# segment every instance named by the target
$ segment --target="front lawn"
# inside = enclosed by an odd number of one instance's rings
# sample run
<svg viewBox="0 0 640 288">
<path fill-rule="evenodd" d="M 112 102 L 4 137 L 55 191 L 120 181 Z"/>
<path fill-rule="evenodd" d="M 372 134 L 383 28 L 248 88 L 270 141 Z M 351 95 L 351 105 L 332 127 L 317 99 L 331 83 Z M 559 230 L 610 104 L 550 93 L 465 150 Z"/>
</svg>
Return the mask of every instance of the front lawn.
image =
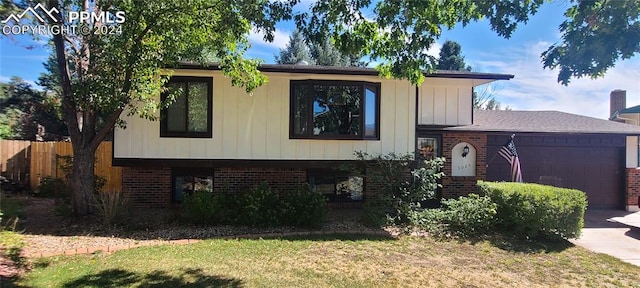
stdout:
<svg viewBox="0 0 640 288">
<path fill-rule="evenodd" d="M 34 262 L 32 271 L 16 281 L 18 286 L 37 287 L 175 287 L 183 286 L 198 287 L 379 287 L 422 287 L 426 286 L 445 287 L 529 287 L 566 286 L 614 287 L 639 285 L 640 281 L 640 268 L 605 255 L 593 253 L 565 242 L 547 243 L 529 243 L 520 241 L 495 239 L 471 242 L 467 241 L 444 241 L 415 237 L 401 237 L 397 239 L 381 237 L 363 237 L 350 235 L 276 239 L 238 240 L 207 240 L 185 246 L 169 245 L 140 248 L 122 251 L 109 255 L 101 254 L 83 256 L 43 258 Z"/>
</svg>

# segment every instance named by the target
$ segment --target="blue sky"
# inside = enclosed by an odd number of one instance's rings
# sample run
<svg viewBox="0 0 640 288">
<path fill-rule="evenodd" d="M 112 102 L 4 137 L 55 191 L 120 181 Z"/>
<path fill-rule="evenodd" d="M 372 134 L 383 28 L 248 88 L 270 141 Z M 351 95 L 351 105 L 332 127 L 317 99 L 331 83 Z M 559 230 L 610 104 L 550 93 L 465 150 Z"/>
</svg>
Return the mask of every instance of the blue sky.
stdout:
<svg viewBox="0 0 640 288">
<path fill-rule="evenodd" d="M 449 31 L 445 31 L 435 47 L 430 48 L 428 53 L 437 54 L 442 43 L 447 40 L 454 40 L 461 44 L 466 62 L 473 67 L 474 71 L 513 74 L 515 78 L 508 81 L 500 81 L 476 89 L 476 91 L 491 93 L 505 106 L 509 106 L 515 110 L 555 110 L 601 118 L 607 118 L 609 109 L 609 92 L 617 88 L 627 90 L 627 106 L 640 105 L 640 57 L 618 62 L 615 68 L 609 70 L 605 77 L 594 80 L 587 78 L 575 79 L 566 87 L 556 83 L 557 71 L 543 70 L 540 55 L 546 48 L 560 40 L 558 28 L 563 19 L 563 13 L 567 9 L 568 1 L 554 1 L 543 6 L 536 15 L 532 16 L 527 25 L 520 25 L 510 39 L 503 39 L 490 29 L 487 21 L 474 22 L 464 27 L 459 26 Z M 44 70 L 42 64 L 49 54 L 44 41 L 35 41 L 27 36 L 19 36 L 12 38 L 0 37 L 0 81 L 6 81 L 14 75 L 33 83 Z M 293 23 L 279 23 L 273 43 L 263 43 L 261 34 L 250 34 L 253 46 L 247 53 L 247 57 L 263 59 L 267 63 L 273 63 L 275 54 L 287 44 L 289 34 L 294 28 Z"/>
</svg>

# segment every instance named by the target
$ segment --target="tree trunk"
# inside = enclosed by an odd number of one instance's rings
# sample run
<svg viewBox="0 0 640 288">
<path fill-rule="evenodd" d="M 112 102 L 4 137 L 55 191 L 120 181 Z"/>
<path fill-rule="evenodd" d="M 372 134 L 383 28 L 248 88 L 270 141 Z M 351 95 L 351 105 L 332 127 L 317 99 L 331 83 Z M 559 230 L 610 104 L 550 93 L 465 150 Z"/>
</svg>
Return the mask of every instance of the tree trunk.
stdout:
<svg viewBox="0 0 640 288">
<path fill-rule="evenodd" d="M 95 150 L 90 147 L 77 147 L 74 144 L 73 149 L 74 153 L 73 158 L 72 172 L 70 176 L 69 182 L 71 190 L 71 197 L 74 214 L 77 216 L 87 215 L 91 210 L 91 200 L 94 193 L 95 181 L 94 183 Z"/>
</svg>

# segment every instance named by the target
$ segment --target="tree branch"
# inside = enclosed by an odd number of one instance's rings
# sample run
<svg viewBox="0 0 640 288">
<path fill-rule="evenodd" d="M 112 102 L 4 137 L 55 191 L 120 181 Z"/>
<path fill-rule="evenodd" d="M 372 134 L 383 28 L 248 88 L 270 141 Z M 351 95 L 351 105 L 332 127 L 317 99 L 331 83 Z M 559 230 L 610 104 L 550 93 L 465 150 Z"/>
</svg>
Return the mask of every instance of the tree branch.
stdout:
<svg viewBox="0 0 640 288">
<path fill-rule="evenodd" d="M 123 108 L 118 108 L 117 110 L 112 113 L 102 127 L 95 136 L 89 145 L 92 149 L 97 149 L 97 148 L 110 131 L 112 130 L 120 116 L 123 110 Z"/>
</svg>

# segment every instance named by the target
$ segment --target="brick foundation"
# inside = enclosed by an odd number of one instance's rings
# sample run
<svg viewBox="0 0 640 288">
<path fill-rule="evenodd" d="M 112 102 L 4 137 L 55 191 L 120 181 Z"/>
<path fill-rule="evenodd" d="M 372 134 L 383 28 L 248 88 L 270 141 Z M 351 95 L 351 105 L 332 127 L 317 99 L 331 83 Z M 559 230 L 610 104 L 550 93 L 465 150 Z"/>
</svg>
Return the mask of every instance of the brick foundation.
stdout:
<svg viewBox="0 0 640 288">
<path fill-rule="evenodd" d="M 122 183 L 123 191 L 129 198 L 134 207 L 157 208 L 165 208 L 170 206 L 171 202 L 171 168 L 141 167 L 123 167 L 122 174 Z"/>
<path fill-rule="evenodd" d="M 307 178 L 306 170 L 295 168 L 216 168 L 214 172 L 214 190 L 219 191 L 224 188 L 230 193 L 241 193 L 248 190 L 264 182 L 268 183 L 270 187 L 279 191 L 288 191 L 296 189 L 302 184 L 307 182 Z"/>
<path fill-rule="evenodd" d="M 636 211 L 640 211 L 639 203 L 638 203 L 640 195 L 640 168 L 626 168 L 626 187 L 625 191 L 626 201 L 626 210 L 635 212 Z"/>
<path fill-rule="evenodd" d="M 445 176 L 442 180 L 442 198 L 453 198 L 466 195 L 470 193 L 477 193 L 477 180 L 481 180 L 486 179 L 486 164 L 487 138 L 486 134 L 481 133 L 457 132 L 448 132 L 442 134 L 442 155 L 446 160 L 444 168 Z M 465 142 L 471 144 L 476 149 L 476 176 L 452 177 L 452 165 L 451 161 L 452 157 L 452 150 L 459 142 Z"/>
<path fill-rule="evenodd" d="M 307 182 L 307 173 L 305 169 L 299 168 L 215 168 L 214 173 L 214 190 L 234 194 L 242 193 L 249 190 L 263 182 L 268 183 L 270 187 L 281 192 L 294 190 Z M 167 208 L 172 207 L 171 192 L 172 186 L 171 179 L 172 173 L 170 167 L 123 167 L 123 189 L 130 199 L 134 207 L 141 208 Z M 366 178 L 365 190 L 365 197 L 374 197 L 381 186 Z M 358 208 L 362 206 L 362 202 L 336 202 L 327 204 L 332 208 Z"/>
</svg>

